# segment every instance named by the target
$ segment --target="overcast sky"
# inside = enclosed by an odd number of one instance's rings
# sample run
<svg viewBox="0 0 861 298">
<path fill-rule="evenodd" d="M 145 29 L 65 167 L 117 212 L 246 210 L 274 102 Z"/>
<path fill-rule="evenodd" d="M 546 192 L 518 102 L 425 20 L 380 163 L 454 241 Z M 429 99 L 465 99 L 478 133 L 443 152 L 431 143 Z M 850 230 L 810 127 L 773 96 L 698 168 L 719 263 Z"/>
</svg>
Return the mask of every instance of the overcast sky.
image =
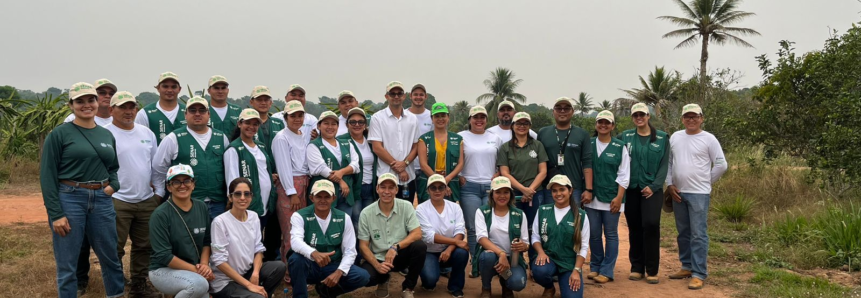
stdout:
<svg viewBox="0 0 861 298">
<path fill-rule="evenodd" d="M 689 76 L 698 68 L 699 47 L 674 50 L 680 39 L 661 39 L 661 35 L 677 28 L 655 17 L 681 14 L 672 0 L 538 1 L 375 1 L 54 1 L 30 0 L 0 2 L 0 26 L 4 33 L 0 54 L 0 84 L 38 91 L 54 86 L 64 89 L 79 81 L 91 82 L 106 76 L 122 89 L 133 92 L 152 91 L 159 73 L 173 71 L 196 91 L 204 88 L 210 75 L 221 74 L 230 79 L 230 96 L 236 98 L 249 94 L 254 85 L 267 85 L 281 98 L 290 84 L 302 83 L 311 99 L 324 95 L 334 97 L 343 89 L 353 90 L 360 100 L 383 101 L 384 86 L 393 79 L 410 86 L 421 81 L 438 100 L 451 104 L 462 99 L 474 103 L 477 96 L 487 91 L 482 82 L 495 67 L 507 67 L 523 80 L 518 90 L 532 102 L 547 105 L 559 96 L 574 97 L 580 91 L 592 94 L 595 103 L 624 96 L 622 90 L 638 86 L 638 75 L 646 76 L 656 65 L 678 70 Z M 762 37 L 746 37 L 755 49 L 732 46 L 710 46 L 709 69 L 730 68 L 745 74 L 737 87 L 752 87 L 762 79 L 754 57 L 765 52 L 774 57 L 780 40 L 792 40 L 799 52 L 822 48 L 831 28 L 843 32 L 861 20 L 861 4 L 856 0 L 747 0 L 739 9 L 758 14 L 737 25 L 761 31 Z"/>
</svg>

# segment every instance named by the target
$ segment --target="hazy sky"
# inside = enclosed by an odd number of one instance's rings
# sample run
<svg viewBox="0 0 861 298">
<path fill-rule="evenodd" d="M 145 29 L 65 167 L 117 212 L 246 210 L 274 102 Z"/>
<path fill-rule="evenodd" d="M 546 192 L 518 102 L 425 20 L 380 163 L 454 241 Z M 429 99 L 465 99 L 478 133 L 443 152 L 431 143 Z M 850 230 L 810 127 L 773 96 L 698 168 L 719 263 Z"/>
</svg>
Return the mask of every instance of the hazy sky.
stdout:
<svg viewBox="0 0 861 298">
<path fill-rule="evenodd" d="M 672 0 L 538 1 L 223 1 L 59 1 L 23 0 L 0 2 L 0 26 L 4 33 L 0 54 L 0 84 L 41 91 L 49 87 L 69 88 L 75 82 L 109 78 L 123 90 L 134 92 L 152 91 L 159 73 L 173 71 L 196 91 L 205 88 L 207 79 L 216 73 L 229 78 L 232 98 L 248 95 L 254 85 L 268 85 L 281 99 L 290 83 L 303 84 L 310 98 L 336 95 L 345 88 L 353 91 L 360 100 L 383 101 L 384 86 L 394 79 L 410 86 L 421 81 L 438 100 L 451 104 L 462 99 L 471 102 L 486 90 L 482 82 L 495 67 L 509 67 L 523 82 L 518 89 L 531 102 L 547 104 L 560 96 L 573 96 L 582 91 L 593 95 L 595 103 L 624 96 L 620 89 L 638 87 L 638 75 L 646 76 L 655 65 L 682 71 L 687 78 L 699 65 L 699 48 L 672 49 L 681 39 L 661 39 L 661 35 L 677 28 L 655 18 L 662 15 L 682 15 Z M 765 52 L 774 58 L 780 39 L 795 41 L 798 52 L 821 48 L 832 27 L 842 33 L 861 19 L 861 4 L 855 0 L 747 0 L 739 9 L 758 14 L 738 25 L 758 30 L 763 36 L 746 38 L 756 49 L 727 46 L 711 46 L 709 68 L 731 68 L 745 73 L 737 87 L 751 87 L 762 79 L 754 57 Z"/>
</svg>

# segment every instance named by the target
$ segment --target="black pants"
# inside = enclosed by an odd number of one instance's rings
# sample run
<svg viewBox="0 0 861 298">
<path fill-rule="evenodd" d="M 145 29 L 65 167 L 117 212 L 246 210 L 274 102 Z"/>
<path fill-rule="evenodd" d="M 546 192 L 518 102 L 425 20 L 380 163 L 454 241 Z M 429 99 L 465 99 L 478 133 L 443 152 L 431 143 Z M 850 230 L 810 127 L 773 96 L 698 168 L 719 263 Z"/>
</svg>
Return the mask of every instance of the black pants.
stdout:
<svg viewBox="0 0 861 298">
<path fill-rule="evenodd" d="M 265 221 L 263 229 L 263 244 L 266 249 L 263 254 L 263 261 L 270 261 L 277 260 L 280 255 L 279 254 L 282 242 L 282 234 L 278 218 L 277 219 L 278 213 L 273 210 L 265 215 Z"/>
<path fill-rule="evenodd" d="M 367 286 L 374 286 L 388 281 L 390 272 L 398 272 L 408 267 L 409 271 L 404 280 L 402 286 L 402 290 L 407 289 L 415 289 L 419 275 L 425 264 L 426 244 L 420 240 L 412 243 L 408 246 L 400 249 L 393 262 L 394 268 L 387 274 L 380 274 L 369 262 L 365 262 L 360 266 L 369 273 L 370 278 Z"/>
<path fill-rule="evenodd" d="M 277 261 L 269 261 L 262 264 L 259 275 L 259 286 L 262 286 L 269 295 L 273 295 L 276 291 L 276 287 L 280 284 L 287 270 L 286 266 L 283 262 Z M 212 294 L 212 297 L 219 298 L 226 297 L 235 298 L 257 298 L 262 296 L 258 294 L 251 292 L 244 286 L 240 285 L 234 281 L 230 281 L 221 291 Z M 254 270 L 250 269 L 242 276 L 247 280 L 252 276 Z"/>
<path fill-rule="evenodd" d="M 654 276 L 658 274 L 660 258 L 660 223 L 663 200 L 663 190 L 659 189 L 653 190 L 653 195 L 647 199 L 641 194 L 641 188 L 630 187 L 626 192 L 625 215 L 629 229 L 629 237 L 630 247 L 629 256 L 632 273 L 645 273 L 650 276 Z"/>
</svg>

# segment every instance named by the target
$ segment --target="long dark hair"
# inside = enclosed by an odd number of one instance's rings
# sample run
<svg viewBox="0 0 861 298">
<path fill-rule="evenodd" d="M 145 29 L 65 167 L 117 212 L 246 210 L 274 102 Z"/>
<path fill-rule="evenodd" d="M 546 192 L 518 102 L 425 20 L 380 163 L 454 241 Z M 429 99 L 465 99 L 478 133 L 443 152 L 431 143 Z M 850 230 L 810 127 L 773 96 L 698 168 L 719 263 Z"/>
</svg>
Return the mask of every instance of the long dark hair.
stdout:
<svg viewBox="0 0 861 298">
<path fill-rule="evenodd" d="M 573 244 L 573 248 L 575 255 L 579 255 L 580 250 L 582 242 L 582 236 L 580 232 L 582 228 L 580 222 L 580 205 L 579 207 L 580 200 L 573 195 L 573 187 L 565 185 L 570 193 L 569 198 L 569 203 L 570 211 L 574 220 Z"/>
<path fill-rule="evenodd" d="M 366 138 L 368 137 L 369 129 L 368 120 L 369 120 L 366 116 L 362 118 L 366 121 L 365 126 L 362 133 L 363 137 Z M 351 115 L 349 116 L 348 116 L 345 122 L 345 126 L 347 126 L 347 133 L 350 138 L 351 138 L 350 126 L 349 122 L 352 115 Z M 359 114 L 352 114 L 355 115 L 361 115 Z"/>
<path fill-rule="evenodd" d="M 236 178 L 232 181 L 231 182 L 228 187 L 228 197 L 231 197 L 236 188 L 239 184 L 246 184 L 250 190 L 251 188 L 252 190 L 252 182 L 250 179 L 242 177 L 237 177 L 239 178 Z M 231 200 L 228 200 L 226 204 L 226 208 L 227 210 L 231 209 L 233 204 Z"/>
<path fill-rule="evenodd" d="M 509 148 L 513 150 L 517 148 L 516 145 L 517 141 L 516 143 L 517 138 L 515 133 L 514 130 L 514 123 L 512 123 L 512 125 L 510 129 L 512 138 L 511 137 L 511 141 L 509 141 Z M 529 132 L 527 132 L 527 143 L 528 145 L 529 141 L 533 140 L 533 138 Z M 531 130 L 531 126 L 530 124 L 530 128 Z"/>
</svg>

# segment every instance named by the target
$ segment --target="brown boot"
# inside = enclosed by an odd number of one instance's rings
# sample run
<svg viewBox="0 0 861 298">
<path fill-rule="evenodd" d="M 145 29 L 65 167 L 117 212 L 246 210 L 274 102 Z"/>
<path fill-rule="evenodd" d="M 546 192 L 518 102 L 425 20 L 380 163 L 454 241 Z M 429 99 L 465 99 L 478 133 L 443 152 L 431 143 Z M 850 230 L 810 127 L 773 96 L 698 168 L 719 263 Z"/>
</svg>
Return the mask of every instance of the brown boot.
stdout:
<svg viewBox="0 0 861 298">
<path fill-rule="evenodd" d="M 597 283 L 602 284 L 610 281 L 612 280 L 608 277 L 601 275 L 599 275 L 592 279 Z"/>
<path fill-rule="evenodd" d="M 158 291 L 150 287 L 147 283 L 145 278 L 133 278 L 129 286 L 129 298 L 157 298 L 161 297 Z"/>
<path fill-rule="evenodd" d="M 598 277 L 598 273 L 596 272 L 590 272 L 587 276 L 588 279 L 594 279 L 597 275 Z"/>
<path fill-rule="evenodd" d="M 670 279 L 683 279 L 692 277 L 692 272 L 688 270 L 680 269 L 679 271 L 670 275 L 669 276 Z"/>
<path fill-rule="evenodd" d="M 542 294 L 541 298 L 554 298 L 556 292 L 555 287 L 550 287 L 552 288 L 545 288 Z"/>
<path fill-rule="evenodd" d="M 657 284 L 659 283 L 659 279 L 658 276 L 654 275 L 656 276 L 647 276 L 646 279 L 647 283 L 652 284 Z"/>
<path fill-rule="evenodd" d="M 629 276 L 629 280 L 635 281 L 639 281 L 643 279 L 644 275 L 641 273 L 631 272 Z"/>
<path fill-rule="evenodd" d="M 689 283 L 688 288 L 692 290 L 697 290 L 702 289 L 704 285 L 704 281 L 701 279 L 695 277 L 691 279 Z"/>
<path fill-rule="evenodd" d="M 482 289 L 480 296 L 480 298 L 491 298 L 491 290 L 489 289 Z"/>
</svg>

